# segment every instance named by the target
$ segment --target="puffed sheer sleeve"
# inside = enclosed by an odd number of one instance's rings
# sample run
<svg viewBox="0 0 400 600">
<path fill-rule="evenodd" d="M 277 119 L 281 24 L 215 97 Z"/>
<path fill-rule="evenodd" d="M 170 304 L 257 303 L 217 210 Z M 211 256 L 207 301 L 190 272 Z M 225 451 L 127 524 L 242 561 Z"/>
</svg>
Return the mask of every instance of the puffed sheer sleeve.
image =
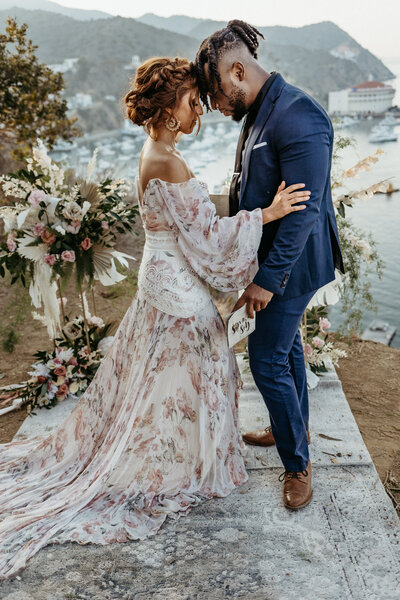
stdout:
<svg viewBox="0 0 400 600">
<path fill-rule="evenodd" d="M 193 177 L 186 182 L 172 184 L 158 179 L 158 187 L 163 199 L 165 216 L 185 257 L 199 276 L 216 289 L 223 291 L 239 290 L 250 284 L 258 270 L 257 253 L 262 233 L 262 211 L 259 207 L 251 211 L 240 210 L 234 217 L 217 217 L 214 203 L 210 199 L 206 184 Z"/>
</svg>

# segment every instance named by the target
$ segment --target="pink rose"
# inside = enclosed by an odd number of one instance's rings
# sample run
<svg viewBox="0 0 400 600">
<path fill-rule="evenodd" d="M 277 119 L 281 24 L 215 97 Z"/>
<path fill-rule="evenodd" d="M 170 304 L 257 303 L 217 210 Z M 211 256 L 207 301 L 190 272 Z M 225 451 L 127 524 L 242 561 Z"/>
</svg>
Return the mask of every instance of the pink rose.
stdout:
<svg viewBox="0 0 400 600">
<path fill-rule="evenodd" d="M 44 376 L 38 376 L 37 378 L 37 382 L 42 384 L 47 381 L 47 378 Z"/>
<path fill-rule="evenodd" d="M 56 255 L 47 253 L 47 254 L 44 255 L 43 259 L 45 263 L 51 266 L 53 266 L 55 263 L 57 259 Z"/>
<path fill-rule="evenodd" d="M 35 207 L 39 206 L 40 202 L 44 200 L 46 196 L 45 192 L 37 189 L 32 191 L 28 198 L 28 202 L 34 207 Z"/>
<path fill-rule="evenodd" d="M 65 376 L 66 374 L 66 370 L 65 366 L 61 365 L 62 366 L 56 367 L 53 371 L 53 373 L 58 376 Z"/>
<path fill-rule="evenodd" d="M 10 252 L 14 252 L 16 250 L 17 246 L 16 242 L 15 241 L 16 234 L 14 232 L 10 232 L 8 235 L 6 243 L 7 245 L 7 247 Z"/>
<path fill-rule="evenodd" d="M 324 341 L 319 337 L 317 336 L 313 338 L 312 342 L 314 347 L 320 349 L 318 348 L 322 348 L 324 345 Z"/>
<path fill-rule="evenodd" d="M 56 239 L 56 236 L 50 231 L 46 229 L 45 229 L 41 232 L 40 236 L 43 242 L 49 245 L 53 244 Z"/>
<path fill-rule="evenodd" d="M 33 228 L 33 233 L 36 235 L 40 235 L 43 231 L 45 227 L 42 223 L 38 222 L 38 224 L 37 222 Z"/>
<path fill-rule="evenodd" d="M 81 222 L 77 220 L 73 220 L 68 224 L 65 225 L 64 228 L 66 231 L 74 234 L 78 233 L 79 230 L 81 225 Z"/>
<path fill-rule="evenodd" d="M 320 324 L 319 322 L 320 331 L 323 332 L 324 332 L 331 327 L 331 323 L 330 322 L 327 318 L 323 317 L 325 318 L 320 318 Z"/>
<path fill-rule="evenodd" d="M 83 250 L 87 250 L 91 247 L 92 243 L 89 237 L 87 237 L 81 242 L 80 246 L 81 246 Z"/>
<path fill-rule="evenodd" d="M 311 345 L 307 343 L 306 346 L 306 353 L 309 358 L 311 356 L 313 351 Z"/>
<path fill-rule="evenodd" d="M 56 391 L 56 396 L 64 396 L 68 393 L 69 389 L 69 387 L 67 383 L 62 383 L 58 388 L 57 393 Z"/>
<path fill-rule="evenodd" d="M 109 225 L 107 221 L 101 221 L 101 227 L 102 227 L 104 231 L 105 230 L 109 229 Z"/>
<path fill-rule="evenodd" d="M 75 357 L 71 357 L 67 362 L 66 364 L 68 365 L 72 365 L 76 366 L 78 363 Z"/>
<path fill-rule="evenodd" d="M 66 250 L 61 253 L 61 259 L 64 261 L 70 262 L 74 262 L 75 260 L 75 253 L 73 250 L 69 251 L 70 250 Z"/>
</svg>

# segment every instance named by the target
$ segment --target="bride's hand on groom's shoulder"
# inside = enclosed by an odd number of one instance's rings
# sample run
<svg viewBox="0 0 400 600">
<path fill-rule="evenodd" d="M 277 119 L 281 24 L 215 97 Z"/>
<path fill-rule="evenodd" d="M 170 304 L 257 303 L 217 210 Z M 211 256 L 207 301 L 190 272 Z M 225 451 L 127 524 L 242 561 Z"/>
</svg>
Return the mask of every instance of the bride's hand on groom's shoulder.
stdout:
<svg viewBox="0 0 400 600">
<path fill-rule="evenodd" d="M 239 309 L 247 303 L 247 314 L 250 318 L 254 318 L 254 311 L 258 311 L 264 309 L 272 298 L 274 294 L 254 283 L 250 283 L 247 287 L 242 295 L 238 300 L 236 304 L 233 309 L 233 312 Z"/>
<path fill-rule="evenodd" d="M 273 201 L 269 207 L 263 209 L 263 222 L 264 224 L 281 218 L 293 212 L 304 210 L 307 206 L 304 204 L 297 204 L 300 202 L 306 202 L 310 197 L 310 191 L 301 189 L 306 185 L 303 183 L 294 184 L 285 188 L 285 181 L 282 181 L 278 189 Z"/>
</svg>

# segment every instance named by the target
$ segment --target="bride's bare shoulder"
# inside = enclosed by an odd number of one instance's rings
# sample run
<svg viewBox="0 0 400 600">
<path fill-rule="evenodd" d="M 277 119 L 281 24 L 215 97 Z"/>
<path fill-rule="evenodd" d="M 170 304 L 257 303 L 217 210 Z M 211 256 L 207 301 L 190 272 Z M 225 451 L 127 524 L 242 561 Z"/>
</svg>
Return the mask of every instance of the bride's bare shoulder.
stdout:
<svg viewBox="0 0 400 600">
<path fill-rule="evenodd" d="M 154 154 L 152 156 L 148 155 L 143 157 L 141 164 L 140 175 L 142 189 L 144 190 L 151 179 L 160 179 L 172 183 L 180 183 L 189 180 L 192 176 L 186 165 L 177 157 L 172 155 L 158 154 L 160 155 Z"/>
</svg>

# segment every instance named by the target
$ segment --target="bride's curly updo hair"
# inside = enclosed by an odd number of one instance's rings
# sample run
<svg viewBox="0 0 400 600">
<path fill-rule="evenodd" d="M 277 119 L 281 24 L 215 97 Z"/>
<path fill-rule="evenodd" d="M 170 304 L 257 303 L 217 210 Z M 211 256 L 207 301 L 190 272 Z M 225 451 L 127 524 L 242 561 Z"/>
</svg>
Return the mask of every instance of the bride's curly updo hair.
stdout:
<svg viewBox="0 0 400 600">
<path fill-rule="evenodd" d="M 143 126 L 149 133 L 150 127 L 156 129 L 165 123 L 169 116 L 166 108 L 172 109 L 179 102 L 186 92 L 198 86 L 194 64 L 185 58 L 154 57 L 147 60 L 138 68 L 131 84 L 131 88 L 124 97 L 127 117 L 136 125 Z M 199 123 L 198 131 L 201 125 L 198 118 Z"/>
</svg>

